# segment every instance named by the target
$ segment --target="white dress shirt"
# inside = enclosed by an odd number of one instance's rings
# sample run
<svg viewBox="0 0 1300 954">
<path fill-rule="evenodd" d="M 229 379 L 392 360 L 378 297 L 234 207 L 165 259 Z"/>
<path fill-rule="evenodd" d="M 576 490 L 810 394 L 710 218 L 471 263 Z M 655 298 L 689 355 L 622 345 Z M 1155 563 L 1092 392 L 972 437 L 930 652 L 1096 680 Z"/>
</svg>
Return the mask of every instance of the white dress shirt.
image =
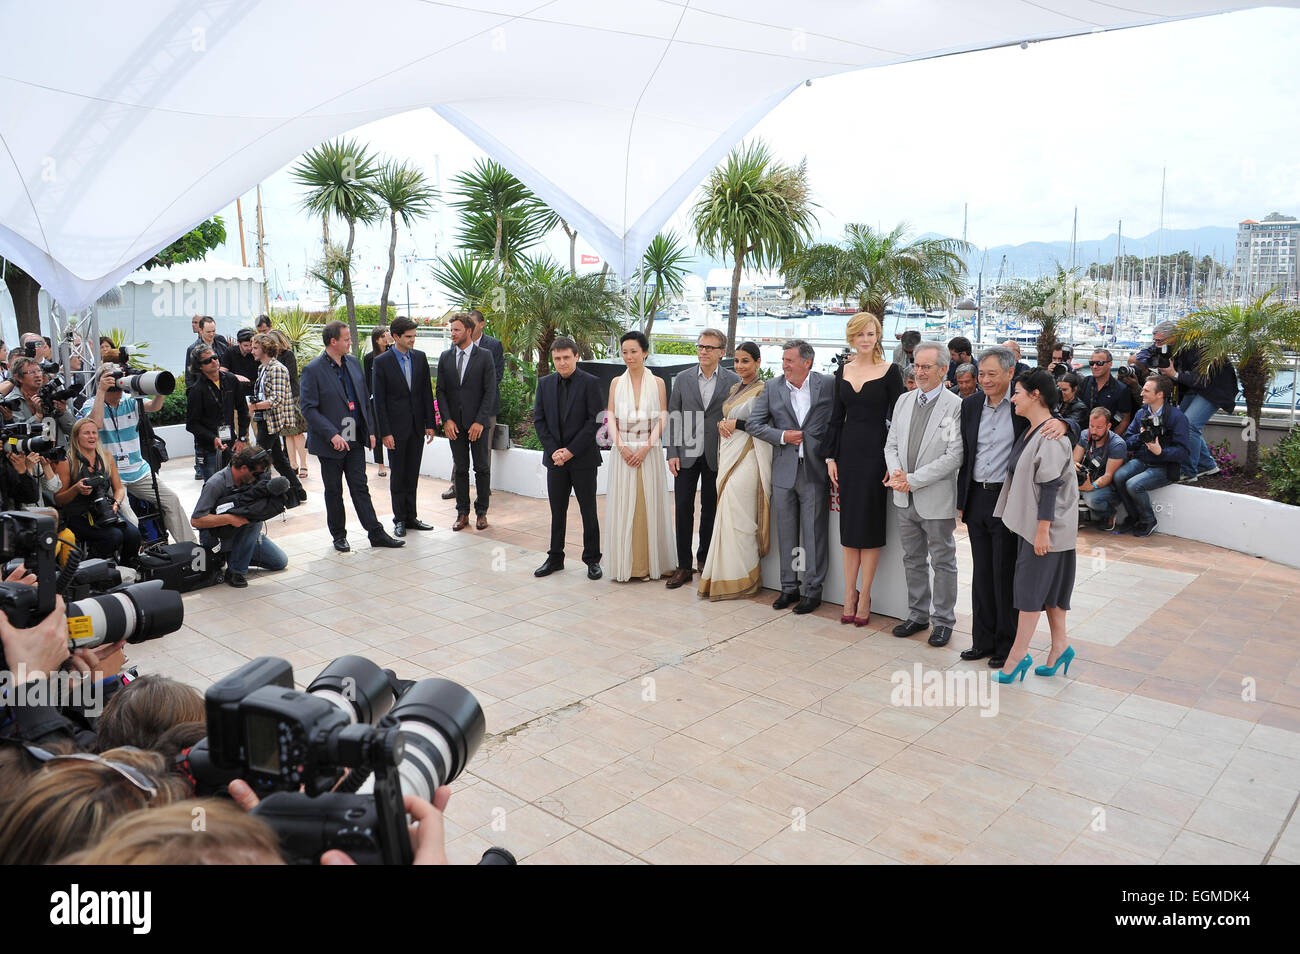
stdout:
<svg viewBox="0 0 1300 954">
<path fill-rule="evenodd" d="M 701 368 L 697 371 L 702 402 L 703 407 L 707 410 L 712 400 L 717 380 L 718 370 L 716 367 L 712 376 L 706 376 Z"/>
<path fill-rule="evenodd" d="M 790 392 L 792 407 L 797 421 L 801 428 L 810 410 L 811 396 L 810 383 L 811 372 L 804 380 L 802 386 L 796 387 L 787 379 L 785 383 Z M 804 455 L 804 444 L 802 440 L 798 446 L 798 453 L 801 460 Z M 786 444 L 783 432 L 781 443 Z"/>
<path fill-rule="evenodd" d="M 922 404 L 921 398 L 924 397 L 924 404 L 927 405 L 937 399 L 940 393 L 944 388 L 941 380 L 941 383 L 931 390 L 927 392 L 921 392 L 918 387 L 918 407 Z"/>
</svg>

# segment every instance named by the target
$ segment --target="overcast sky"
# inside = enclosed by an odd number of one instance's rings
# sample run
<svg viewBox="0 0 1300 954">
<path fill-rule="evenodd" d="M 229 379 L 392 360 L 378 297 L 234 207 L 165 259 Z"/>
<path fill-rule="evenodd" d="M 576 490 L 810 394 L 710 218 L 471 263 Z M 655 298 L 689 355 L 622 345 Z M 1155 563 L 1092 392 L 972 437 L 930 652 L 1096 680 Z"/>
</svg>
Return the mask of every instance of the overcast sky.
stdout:
<svg viewBox="0 0 1300 954">
<path fill-rule="evenodd" d="M 1145 236 L 1159 225 L 1161 165 L 1168 165 L 1165 227 L 1232 226 L 1275 210 L 1300 214 L 1300 126 L 1295 119 L 1300 77 L 1300 9 L 1266 9 L 932 60 L 821 79 L 797 91 L 755 128 L 787 162 L 807 157 L 823 234 L 837 238 L 844 222 L 861 221 L 888 227 L 905 220 L 917 231 L 961 235 L 963 203 L 969 203 L 968 239 L 979 246 L 1069 239 L 1073 207 L 1078 206 L 1080 240 L 1102 238 L 1123 218 L 1125 236 Z M 428 109 L 364 126 L 353 133 L 380 151 L 417 162 L 445 183 L 482 152 Z M 320 228 L 297 209 L 298 192 L 283 169 L 262 184 L 272 284 L 303 273 L 304 262 L 319 257 Z M 403 231 L 398 251 L 430 256 L 447 250 L 456 220 L 444 211 L 439 249 L 437 218 L 411 236 Z M 357 243 L 362 260 L 377 266 L 387 255 L 387 232 L 375 230 Z M 240 261 L 234 204 L 223 210 L 231 240 L 215 257 Z M 255 263 L 252 192 L 243 202 L 250 264 Z M 557 257 L 568 253 L 561 237 L 553 245 Z M 684 228 L 681 210 L 668 225 Z"/>
</svg>

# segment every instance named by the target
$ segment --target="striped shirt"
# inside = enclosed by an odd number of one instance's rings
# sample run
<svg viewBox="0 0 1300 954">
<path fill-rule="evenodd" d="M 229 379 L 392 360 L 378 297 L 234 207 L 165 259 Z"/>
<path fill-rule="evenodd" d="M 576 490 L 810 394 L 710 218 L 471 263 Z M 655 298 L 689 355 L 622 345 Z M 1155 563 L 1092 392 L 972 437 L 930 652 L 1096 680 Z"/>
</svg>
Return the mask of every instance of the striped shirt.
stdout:
<svg viewBox="0 0 1300 954">
<path fill-rule="evenodd" d="M 134 397 L 123 394 L 116 408 L 104 403 L 103 427 L 99 431 L 100 441 L 106 451 L 115 461 L 122 481 L 127 484 L 147 477 L 150 472 L 148 464 L 141 455 L 138 428 L 140 410 L 139 403 Z M 88 417 L 93 408 L 93 402 L 87 402 L 83 408 L 80 417 Z"/>
</svg>

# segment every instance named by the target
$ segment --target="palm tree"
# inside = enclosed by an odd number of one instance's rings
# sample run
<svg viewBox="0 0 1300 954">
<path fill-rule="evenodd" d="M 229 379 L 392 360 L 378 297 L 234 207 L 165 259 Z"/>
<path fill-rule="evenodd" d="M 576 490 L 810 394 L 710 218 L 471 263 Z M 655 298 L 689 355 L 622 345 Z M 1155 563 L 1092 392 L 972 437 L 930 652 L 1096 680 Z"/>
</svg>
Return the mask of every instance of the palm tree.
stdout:
<svg viewBox="0 0 1300 954">
<path fill-rule="evenodd" d="M 380 212 L 374 201 L 372 191 L 379 170 L 378 161 L 367 146 L 359 144 L 353 139 L 341 139 L 322 144 L 304 155 L 290 172 L 294 180 L 308 191 L 300 203 L 311 215 L 338 215 L 348 223 L 348 238 L 340 265 L 343 293 L 347 307 L 349 327 L 354 345 L 359 341 L 356 322 L 354 297 L 351 279 L 351 257 L 355 239 L 357 222 L 368 223 L 376 221 Z"/>
<path fill-rule="evenodd" d="M 747 146 L 734 148 L 723 164 L 713 170 L 691 212 L 692 223 L 698 245 L 708 254 L 730 257 L 734 263 L 732 281 L 726 355 L 734 355 L 741 275 L 747 259 L 757 268 L 784 268 L 811 234 L 814 218 L 805 159 L 795 167 L 776 162 L 766 144 L 757 139 Z"/>
<path fill-rule="evenodd" d="M 1060 339 L 1060 331 L 1063 320 L 1084 312 L 1095 316 L 1099 308 L 1099 301 L 1094 284 L 1080 277 L 1080 268 L 1069 269 L 1057 262 L 1056 273 L 1033 280 L 1019 279 L 1013 281 L 996 296 L 997 306 L 1040 324 L 1040 333 L 1036 341 L 1037 366 L 1045 368 L 1050 366 L 1053 347 Z"/>
<path fill-rule="evenodd" d="M 461 247 L 489 257 L 503 278 L 520 265 L 522 253 L 542 239 L 551 226 L 550 211 L 529 189 L 504 167 L 489 159 L 479 159 L 471 171 L 453 177 L 454 193 L 461 198 L 450 204 L 461 211 L 461 229 L 456 239 Z"/>
<path fill-rule="evenodd" d="M 1245 304 L 1223 304 L 1193 312 L 1182 319 L 1171 338 L 1175 346 L 1197 346 L 1200 350 L 1199 372 L 1204 375 L 1224 361 L 1236 359 L 1236 368 L 1255 438 L 1247 442 L 1246 475 L 1252 477 L 1258 473 L 1258 438 L 1263 406 L 1270 383 L 1275 375 L 1286 363 L 1285 351 L 1300 351 L 1300 309 L 1281 300 L 1269 301 L 1277 289 L 1273 289 L 1261 297 Z"/>
<path fill-rule="evenodd" d="M 599 273 L 575 277 L 552 259 L 548 257 L 526 262 L 504 282 L 505 307 L 491 316 L 493 325 L 513 346 L 510 350 L 538 353 L 537 372 L 539 377 L 550 369 L 550 348 L 557 335 L 564 334 L 574 338 L 582 352 L 590 351 L 592 345 L 624 331 L 620 318 L 626 304 L 623 295 L 608 277 Z"/>
<path fill-rule="evenodd" d="M 381 208 L 386 208 L 389 214 L 391 232 L 388 254 L 388 266 L 381 294 L 379 317 L 380 324 L 387 324 L 388 296 L 395 267 L 395 250 L 397 242 L 397 222 L 398 216 L 409 229 L 416 220 L 428 216 L 437 193 L 420 170 L 409 163 L 389 161 L 383 166 L 374 182 L 374 196 Z"/>
<path fill-rule="evenodd" d="M 859 310 L 871 312 L 882 319 L 891 300 L 904 296 L 925 309 L 945 305 L 964 291 L 965 266 L 963 256 L 974 248 L 958 239 L 919 239 L 907 242 L 908 226 L 902 222 L 889 232 L 877 231 L 866 224 L 847 225 L 843 244 L 820 243 L 807 248 L 793 258 L 787 269 L 787 281 L 802 289 L 806 298 L 857 298 Z"/>
<path fill-rule="evenodd" d="M 643 330 L 647 337 L 651 335 L 655 318 L 660 302 L 668 296 L 682 294 L 683 280 L 688 272 L 684 264 L 692 258 L 676 231 L 665 233 L 658 233 L 644 252 L 642 267 L 642 283 L 652 285 L 652 296 L 648 307 L 643 316 L 644 326 Z"/>
<path fill-rule="evenodd" d="M 485 305 L 497 283 L 496 269 L 490 260 L 471 251 L 461 251 L 444 255 L 430 270 L 435 280 L 449 292 L 457 305 L 465 309 L 477 308 Z"/>
</svg>

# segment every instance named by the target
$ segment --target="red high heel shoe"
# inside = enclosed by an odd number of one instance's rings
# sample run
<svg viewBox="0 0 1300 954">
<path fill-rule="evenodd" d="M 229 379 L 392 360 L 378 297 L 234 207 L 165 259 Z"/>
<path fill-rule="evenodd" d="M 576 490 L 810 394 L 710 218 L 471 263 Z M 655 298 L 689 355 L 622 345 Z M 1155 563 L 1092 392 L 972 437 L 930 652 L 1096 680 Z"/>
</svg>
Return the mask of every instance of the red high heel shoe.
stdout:
<svg viewBox="0 0 1300 954">
<path fill-rule="evenodd" d="M 855 622 L 855 616 L 851 613 L 840 616 L 840 623 L 843 625 L 847 625 Z M 856 609 L 859 593 L 855 589 L 854 594 L 853 603 Z"/>
<path fill-rule="evenodd" d="M 866 616 L 855 616 L 854 623 L 855 627 L 864 627 L 869 625 L 870 607 L 870 594 L 868 594 L 867 611 Z"/>
</svg>

